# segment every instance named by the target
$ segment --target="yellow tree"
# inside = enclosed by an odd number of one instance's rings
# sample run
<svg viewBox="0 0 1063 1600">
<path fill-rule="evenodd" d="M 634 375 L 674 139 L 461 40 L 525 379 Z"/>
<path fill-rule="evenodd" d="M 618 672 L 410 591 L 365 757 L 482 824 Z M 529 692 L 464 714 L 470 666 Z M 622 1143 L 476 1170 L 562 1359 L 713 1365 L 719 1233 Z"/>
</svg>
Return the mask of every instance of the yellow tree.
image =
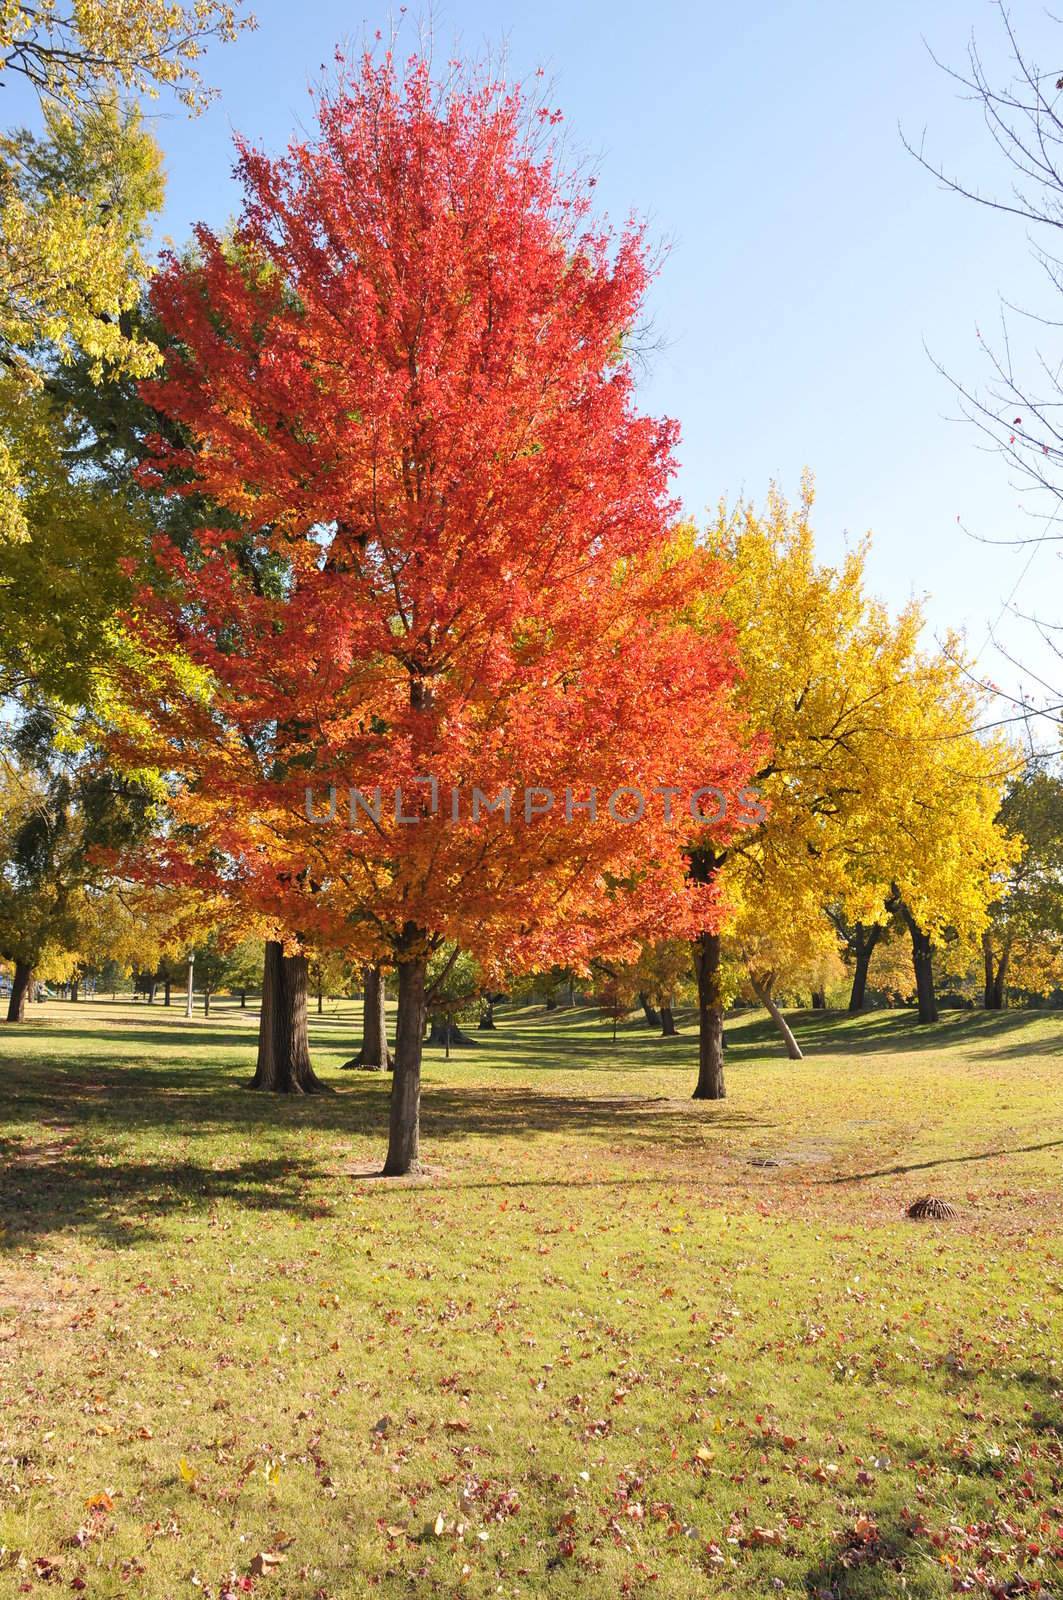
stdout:
<svg viewBox="0 0 1063 1600">
<path fill-rule="evenodd" d="M 197 0 L 188 5 L 162 0 L 75 0 L 64 6 L 56 0 L 0 0 L 0 86 L 20 77 L 37 94 L 42 128 L 0 133 L 0 694 L 22 689 L 27 682 L 45 694 L 68 694 L 70 671 L 49 672 L 77 658 L 77 640 L 50 655 L 41 654 L 43 629 L 30 619 L 54 616 L 63 624 L 68 570 L 97 550 L 94 534 L 102 517 L 82 472 L 59 491 L 65 506 L 55 518 L 40 481 L 54 478 L 64 418 L 45 390 L 48 378 L 60 365 L 83 359 L 94 383 L 106 375 L 142 378 L 158 365 L 158 351 L 132 319 L 149 270 L 144 256 L 148 217 L 162 205 L 161 154 L 130 97 L 170 90 L 194 113 L 210 98 L 197 66 L 208 38 L 230 39 L 242 25 L 238 7 L 220 0 Z M 110 583 L 97 601 L 89 572 L 71 612 L 75 625 L 86 615 L 106 629 Z M 37 634 L 12 657 L 6 647 L 22 626 Z M 81 497 L 85 528 L 67 514 L 70 500 Z M 49 593 L 48 574 L 54 564 L 59 574 L 59 594 Z M 37 574 L 36 605 L 26 599 Z M 113 538 L 101 548 L 115 556 Z"/>
<path fill-rule="evenodd" d="M 837 947 L 825 908 L 843 907 L 847 918 L 870 925 L 889 919 L 885 904 L 894 891 L 907 892 L 919 915 L 929 918 L 928 898 L 940 908 L 931 932 L 956 922 L 972 927 L 989 896 L 988 874 L 1008 848 L 993 821 L 999 798 L 1000 749 L 969 738 L 973 710 L 961 670 L 943 656 L 924 661 L 918 649 L 922 616 L 913 604 L 896 619 L 865 590 L 866 540 L 834 566 L 817 562 L 811 520 L 814 490 L 807 479 L 796 507 L 773 488 L 762 511 L 746 503 L 731 511 L 722 507 L 708 541 L 728 562 L 732 580 L 723 602 L 737 634 L 743 673 L 735 691 L 747 725 L 770 739 L 770 754 L 756 778 L 763 814 L 722 849 L 704 845 L 690 851 L 693 873 L 719 882 L 732 909 L 721 942 L 706 935 L 695 946 L 702 1042 L 696 1097 L 715 1098 L 723 1094 L 721 964 L 729 939 L 765 1005 L 780 974 L 822 959 Z M 971 851 L 949 847 L 948 807 L 961 808 Z"/>
</svg>

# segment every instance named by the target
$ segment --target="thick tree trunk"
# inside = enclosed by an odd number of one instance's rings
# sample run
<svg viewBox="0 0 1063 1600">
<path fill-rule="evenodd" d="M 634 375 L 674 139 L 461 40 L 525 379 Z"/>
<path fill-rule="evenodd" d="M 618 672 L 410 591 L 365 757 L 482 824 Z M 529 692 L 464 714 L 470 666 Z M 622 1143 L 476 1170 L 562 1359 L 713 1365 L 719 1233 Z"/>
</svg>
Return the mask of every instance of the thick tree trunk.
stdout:
<svg viewBox="0 0 1063 1600">
<path fill-rule="evenodd" d="M 638 1001 L 644 1013 L 646 1024 L 651 1027 L 656 1028 L 661 1024 L 661 1015 L 651 1003 L 645 992 L 639 992 Z"/>
<path fill-rule="evenodd" d="M 897 895 L 895 902 L 909 931 L 912 943 L 913 963 L 917 994 L 919 1024 L 930 1024 L 939 1021 L 935 992 L 932 959 L 932 946 L 929 936 L 917 923 L 908 907 Z"/>
<path fill-rule="evenodd" d="M 781 1010 L 773 997 L 771 981 L 759 979 L 751 974 L 750 979 L 755 993 L 771 1017 L 784 1042 L 787 1056 L 791 1060 L 803 1060 L 803 1054 Z"/>
<path fill-rule="evenodd" d="M 448 1054 L 451 1047 L 456 1046 L 460 1047 L 469 1046 L 473 1043 L 456 1022 L 442 1014 L 432 1015 L 427 1042 L 431 1046 L 444 1046 Z"/>
<path fill-rule="evenodd" d="M 678 1030 L 675 1022 L 672 1008 L 670 1004 L 663 1004 L 660 1011 L 661 1031 L 663 1037 L 673 1037 L 678 1036 Z"/>
<path fill-rule="evenodd" d="M 425 984 L 427 960 L 422 956 L 398 965 L 398 1008 L 396 1030 L 395 1066 L 391 1098 L 388 1151 L 383 1171 L 384 1176 L 401 1176 L 419 1170 L 419 1116 L 422 1043 L 425 1015 Z"/>
<path fill-rule="evenodd" d="M 726 1097 L 723 1056 L 723 1006 L 720 975 L 721 957 L 721 943 L 719 934 L 703 933 L 694 941 L 693 952 L 698 994 L 699 1052 L 699 1071 L 697 1083 L 692 1097 L 696 1099 L 721 1099 Z"/>
<path fill-rule="evenodd" d="M 546 997 L 545 1003 L 545 1007 L 548 1012 L 557 1009 L 558 1003 L 556 995 L 551 994 Z"/>
<path fill-rule="evenodd" d="M 825 1010 L 826 1006 L 825 991 L 821 988 L 813 990 L 811 996 L 811 1003 L 812 1009 L 821 1010 Z"/>
<path fill-rule="evenodd" d="M 172 983 L 170 978 L 164 979 L 164 1005 L 168 1008 L 171 1004 L 171 997 Z"/>
<path fill-rule="evenodd" d="M 874 950 L 882 935 L 881 925 L 875 924 L 866 929 L 863 924 L 857 924 L 850 945 L 854 955 L 854 974 L 848 1009 L 850 1013 L 860 1012 L 864 1007 L 869 969 Z"/>
<path fill-rule="evenodd" d="M 72 1002 L 77 1003 L 79 999 L 79 994 L 80 980 L 76 978 L 72 980 L 70 987 L 70 998 Z"/>
<path fill-rule="evenodd" d="M 280 941 L 266 941 L 257 1068 L 249 1087 L 270 1092 L 293 1094 L 328 1092 L 328 1087 L 317 1078 L 310 1063 L 307 1028 L 307 958 L 303 955 L 285 956 Z"/>
<path fill-rule="evenodd" d="M 27 998 L 33 982 L 32 968 L 26 963 L 16 962 L 12 981 L 12 985 L 6 1021 L 12 1023 L 24 1022 Z"/>
<path fill-rule="evenodd" d="M 488 998 L 485 1004 L 478 1023 L 478 1027 L 480 1031 L 496 1031 L 496 1024 L 494 1018 L 494 1002 Z"/>
<path fill-rule="evenodd" d="M 358 1053 L 343 1065 L 344 1070 L 360 1069 L 378 1071 L 393 1069 L 394 1061 L 387 1046 L 385 1004 L 386 990 L 382 969 L 377 965 L 365 969 L 363 977 L 363 1041 Z"/>
</svg>

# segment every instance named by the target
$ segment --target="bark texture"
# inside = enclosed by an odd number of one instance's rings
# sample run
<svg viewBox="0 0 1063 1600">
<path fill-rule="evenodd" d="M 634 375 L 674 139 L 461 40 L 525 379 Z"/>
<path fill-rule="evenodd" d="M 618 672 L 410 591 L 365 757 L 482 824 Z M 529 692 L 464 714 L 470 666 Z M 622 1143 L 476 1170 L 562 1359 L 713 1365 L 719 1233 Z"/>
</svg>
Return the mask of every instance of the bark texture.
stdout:
<svg viewBox="0 0 1063 1600">
<path fill-rule="evenodd" d="M 307 1026 L 308 966 L 304 955 L 285 956 L 282 943 L 268 940 L 266 946 L 257 1066 L 249 1088 L 275 1093 L 300 1094 L 327 1092 L 327 1087 L 315 1075 L 310 1062 Z"/>
<path fill-rule="evenodd" d="M 752 986 L 758 998 L 766 1009 L 784 1042 L 788 1058 L 792 1060 L 803 1060 L 803 1054 L 789 1025 L 773 996 L 771 979 L 751 975 Z"/>
<path fill-rule="evenodd" d="M 643 1011 L 646 1024 L 650 1027 L 657 1028 L 661 1023 L 661 1015 L 651 1002 L 645 992 L 640 992 L 638 996 L 639 1003 Z"/>
<path fill-rule="evenodd" d="M 403 1176 L 419 1170 L 419 1119 L 422 1041 L 424 1033 L 426 958 L 417 958 L 399 963 L 395 1061 L 390 1111 L 388 1152 L 383 1170 L 383 1176 Z"/>
<path fill-rule="evenodd" d="M 361 1046 L 357 1054 L 344 1064 L 344 1070 L 363 1070 L 380 1071 L 394 1069 L 394 1060 L 387 1045 L 385 1005 L 386 988 L 381 968 L 374 965 L 366 969 L 363 976 L 363 1036 Z"/>
<path fill-rule="evenodd" d="M 26 1004 L 33 980 L 32 968 L 25 962 L 16 962 L 12 982 L 12 986 L 6 1020 L 11 1023 L 24 1022 Z"/>
<path fill-rule="evenodd" d="M 693 950 L 698 996 L 699 1046 L 699 1069 L 697 1082 L 692 1098 L 720 1100 L 726 1097 L 723 1052 L 723 1005 L 720 970 L 721 966 L 721 943 L 719 934 L 705 932 L 694 943 Z"/>
<path fill-rule="evenodd" d="M 894 902 L 902 917 L 910 935 L 912 945 L 913 965 L 917 991 L 918 1021 L 921 1025 L 936 1023 L 939 1019 L 935 990 L 932 956 L 932 945 L 929 935 L 920 927 L 906 903 L 897 895 Z"/>
<path fill-rule="evenodd" d="M 848 1009 L 851 1014 L 861 1011 L 865 1006 L 868 975 L 873 952 L 884 931 L 881 925 L 875 924 L 868 927 L 858 922 L 849 941 L 854 957 L 854 974 Z"/>
</svg>

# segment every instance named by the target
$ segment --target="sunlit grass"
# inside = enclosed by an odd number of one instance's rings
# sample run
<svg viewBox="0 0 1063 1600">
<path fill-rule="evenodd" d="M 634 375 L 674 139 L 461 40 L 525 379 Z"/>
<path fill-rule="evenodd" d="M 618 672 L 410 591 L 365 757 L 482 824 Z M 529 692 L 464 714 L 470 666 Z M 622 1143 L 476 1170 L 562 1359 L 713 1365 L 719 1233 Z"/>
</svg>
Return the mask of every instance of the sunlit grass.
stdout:
<svg viewBox="0 0 1063 1600">
<path fill-rule="evenodd" d="M 922 1032 L 906 1013 L 798 1019 L 807 1061 L 786 1063 L 759 1018 L 731 1025 L 726 1102 L 692 1102 L 694 1039 L 662 1040 L 634 1021 L 612 1034 L 592 1010 L 517 1013 L 447 1061 L 428 1051 L 422 1116 L 427 1178 L 408 1184 L 365 1177 L 383 1158 L 387 1078 L 337 1070 L 353 1049 L 356 1007 L 349 1001 L 312 1020 L 315 1063 L 339 1093 L 287 1102 L 250 1095 L 254 1017 L 225 1002 L 210 1019 L 103 1001 L 41 1007 L 29 1028 L 0 1033 L 3 1154 L 0 1279 L 0 1582 L 28 1593 L 60 1586 L 102 1596 L 466 1594 L 930 1596 L 1059 1585 L 1063 1521 L 1061 1173 L 1063 1016 L 958 1014 Z M 910 1224 L 903 1209 L 925 1191 L 951 1199 L 960 1215 L 949 1224 Z"/>
</svg>

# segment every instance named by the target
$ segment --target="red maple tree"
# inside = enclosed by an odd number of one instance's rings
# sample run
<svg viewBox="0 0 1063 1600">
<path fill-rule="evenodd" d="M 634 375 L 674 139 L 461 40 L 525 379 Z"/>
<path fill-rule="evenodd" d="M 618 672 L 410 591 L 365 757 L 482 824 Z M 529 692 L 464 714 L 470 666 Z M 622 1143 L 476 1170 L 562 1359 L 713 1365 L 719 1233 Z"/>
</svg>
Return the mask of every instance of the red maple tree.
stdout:
<svg viewBox="0 0 1063 1600">
<path fill-rule="evenodd" d="M 420 58 L 400 70 L 389 56 L 363 59 L 318 106 L 318 134 L 275 160 L 241 143 L 242 215 L 231 237 L 198 228 L 195 257 L 168 258 L 153 288 L 154 305 L 173 342 L 162 379 L 145 386 L 151 402 L 186 431 L 187 449 L 156 442 L 147 470 L 224 511 L 193 549 L 158 548 L 163 580 L 141 597 L 138 627 L 156 662 L 139 743 L 178 776 L 177 822 L 164 844 L 170 867 L 227 889 L 295 949 L 310 943 L 397 965 L 399 999 L 388 1174 L 416 1165 L 426 961 L 447 940 L 500 971 L 586 961 L 590 952 L 715 925 L 714 890 L 689 882 L 681 848 L 691 828 L 684 795 L 704 783 L 733 794 L 749 773 L 730 709 L 731 637 L 687 621 L 688 597 L 712 590 L 706 554 L 677 538 L 669 486 L 677 428 L 636 411 L 628 352 L 650 273 L 642 230 L 631 224 L 615 237 L 591 215 L 589 185 L 564 178 L 537 114 L 515 90 L 470 74 L 440 89 Z M 511 790 L 511 811 L 484 809 Z"/>
</svg>

